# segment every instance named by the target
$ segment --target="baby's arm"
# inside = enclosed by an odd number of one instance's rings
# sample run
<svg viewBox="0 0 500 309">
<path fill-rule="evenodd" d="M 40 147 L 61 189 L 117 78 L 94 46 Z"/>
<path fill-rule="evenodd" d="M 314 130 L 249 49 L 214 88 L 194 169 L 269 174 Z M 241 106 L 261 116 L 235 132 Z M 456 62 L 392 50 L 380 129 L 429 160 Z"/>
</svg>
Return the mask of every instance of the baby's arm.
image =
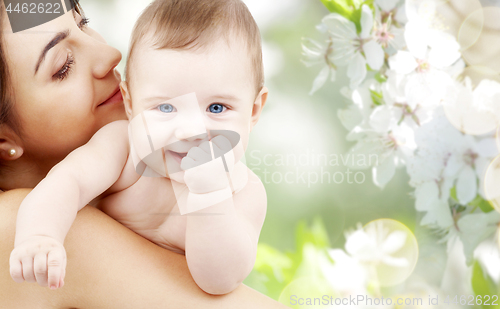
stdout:
<svg viewBox="0 0 500 309">
<path fill-rule="evenodd" d="M 78 211 L 93 199 L 101 194 L 117 180 L 120 175 L 128 155 L 128 146 L 127 121 L 116 121 L 103 127 L 93 136 L 89 142 L 70 153 L 65 159 L 51 169 L 46 178 L 41 181 L 26 197 L 19 208 L 16 226 L 15 247 L 11 254 L 10 261 L 10 272 L 13 279 L 17 282 L 37 282 L 42 286 L 53 288 L 61 287 L 64 283 L 66 260 L 66 253 L 63 246 L 64 239 L 75 218 Z"/>
<path fill-rule="evenodd" d="M 222 202 L 187 215 L 186 240 L 185 249 L 188 266 L 195 281 L 205 292 L 212 294 L 226 294 L 235 289 L 246 277 L 252 269 L 255 261 L 259 235 L 264 221 L 267 205 L 267 199 L 264 187 L 260 180 L 244 165 L 243 167 L 250 176 L 245 187 L 236 193 L 230 198 Z M 204 179 L 203 175 L 189 175 L 187 169 L 185 177 L 188 187 L 193 187 L 193 181 Z M 200 151 L 192 151 L 196 154 Z M 216 136 L 212 141 L 217 140 Z"/>
</svg>

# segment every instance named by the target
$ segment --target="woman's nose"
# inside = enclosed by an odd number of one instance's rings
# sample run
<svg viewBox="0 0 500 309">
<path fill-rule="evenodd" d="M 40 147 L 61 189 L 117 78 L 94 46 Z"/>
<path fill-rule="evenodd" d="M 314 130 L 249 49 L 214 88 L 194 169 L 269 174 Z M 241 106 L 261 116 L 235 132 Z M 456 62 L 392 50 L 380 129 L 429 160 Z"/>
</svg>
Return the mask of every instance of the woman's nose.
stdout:
<svg viewBox="0 0 500 309">
<path fill-rule="evenodd" d="M 93 66 L 92 72 L 95 78 L 100 79 L 105 78 L 109 73 L 113 71 L 116 66 L 118 65 L 122 58 L 121 53 L 115 48 L 99 41 L 95 40 L 92 48 L 94 49 L 95 60 Z"/>
</svg>

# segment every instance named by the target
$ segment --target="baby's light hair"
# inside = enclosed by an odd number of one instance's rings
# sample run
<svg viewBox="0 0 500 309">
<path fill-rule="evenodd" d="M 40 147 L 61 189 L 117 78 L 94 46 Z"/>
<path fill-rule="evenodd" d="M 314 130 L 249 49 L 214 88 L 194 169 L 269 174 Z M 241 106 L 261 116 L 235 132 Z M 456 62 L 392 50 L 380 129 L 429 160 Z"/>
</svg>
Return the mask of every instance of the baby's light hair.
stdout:
<svg viewBox="0 0 500 309">
<path fill-rule="evenodd" d="M 137 44 L 146 38 L 151 41 L 154 48 L 161 49 L 173 49 L 186 50 L 206 47 L 220 38 L 225 38 L 229 43 L 231 38 L 241 38 L 247 44 L 248 54 L 251 58 L 252 67 L 257 93 L 261 90 L 264 84 L 261 39 L 258 27 L 247 7 L 241 0 L 156 0 L 145 9 L 135 24 L 132 34 L 126 69 L 126 79 L 130 82 L 130 69 Z"/>
</svg>

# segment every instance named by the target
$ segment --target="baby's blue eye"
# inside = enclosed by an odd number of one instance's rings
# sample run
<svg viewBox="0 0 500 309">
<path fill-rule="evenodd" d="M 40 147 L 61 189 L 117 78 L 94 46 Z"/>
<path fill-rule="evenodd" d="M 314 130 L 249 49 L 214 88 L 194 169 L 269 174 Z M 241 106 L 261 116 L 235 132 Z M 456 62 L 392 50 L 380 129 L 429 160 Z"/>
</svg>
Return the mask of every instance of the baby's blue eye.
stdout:
<svg viewBox="0 0 500 309">
<path fill-rule="evenodd" d="M 161 112 L 166 113 L 171 113 L 175 111 L 175 107 L 174 107 L 170 104 L 162 104 L 158 106 L 158 108 Z"/>
<path fill-rule="evenodd" d="M 211 113 L 215 113 L 216 114 L 221 113 L 226 110 L 226 107 L 224 105 L 216 103 L 217 104 L 214 104 L 210 105 L 208 109 Z"/>
</svg>

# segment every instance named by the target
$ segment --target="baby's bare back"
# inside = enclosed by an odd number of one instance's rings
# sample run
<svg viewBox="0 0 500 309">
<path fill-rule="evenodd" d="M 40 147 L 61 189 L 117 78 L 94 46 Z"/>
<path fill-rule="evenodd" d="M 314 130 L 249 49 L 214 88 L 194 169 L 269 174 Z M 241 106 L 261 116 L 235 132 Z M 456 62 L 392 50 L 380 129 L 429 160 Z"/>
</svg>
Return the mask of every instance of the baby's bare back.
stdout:
<svg viewBox="0 0 500 309">
<path fill-rule="evenodd" d="M 122 190 L 110 194 L 100 200 L 95 206 L 136 233 L 169 250 L 180 253 L 184 253 L 185 245 L 186 217 L 180 215 L 176 199 L 171 182 L 168 178 L 162 178 L 140 177 L 135 183 Z"/>
</svg>

